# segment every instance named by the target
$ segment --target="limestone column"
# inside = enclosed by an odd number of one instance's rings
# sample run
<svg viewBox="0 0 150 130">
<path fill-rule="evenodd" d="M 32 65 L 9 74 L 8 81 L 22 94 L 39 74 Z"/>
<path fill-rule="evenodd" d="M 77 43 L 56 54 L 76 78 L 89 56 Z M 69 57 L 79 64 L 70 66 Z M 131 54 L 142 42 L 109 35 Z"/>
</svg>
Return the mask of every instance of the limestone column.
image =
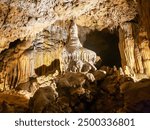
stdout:
<svg viewBox="0 0 150 130">
<path fill-rule="evenodd" d="M 122 66 L 125 71 L 125 69 L 127 65 L 130 71 L 131 75 L 133 75 L 136 69 L 135 60 L 134 52 L 135 46 L 132 29 L 132 24 L 130 23 L 126 23 L 122 24 L 119 30 L 119 47 L 121 58 Z"/>
<path fill-rule="evenodd" d="M 147 37 L 147 33 L 143 31 L 139 32 L 139 44 L 140 52 L 142 56 L 143 65 L 144 69 L 144 71 L 146 74 L 146 75 L 150 77 L 150 49 L 149 45 L 150 45 L 149 41 Z"/>
</svg>

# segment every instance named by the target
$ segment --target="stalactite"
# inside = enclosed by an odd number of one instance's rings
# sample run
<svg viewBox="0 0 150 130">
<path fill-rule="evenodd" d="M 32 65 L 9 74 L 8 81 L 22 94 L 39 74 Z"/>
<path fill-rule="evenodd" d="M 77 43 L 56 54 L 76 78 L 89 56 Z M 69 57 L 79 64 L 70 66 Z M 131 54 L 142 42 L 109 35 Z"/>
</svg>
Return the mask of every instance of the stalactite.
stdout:
<svg viewBox="0 0 150 130">
<path fill-rule="evenodd" d="M 123 30 L 120 28 L 119 29 L 119 45 L 118 46 L 120 51 L 121 61 L 121 62 L 123 69 L 126 64 L 127 66 L 127 64 L 124 52 L 124 48 L 125 40 L 124 41 L 125 38 Z"/>
<path fill-rule="evenodd" d="M 144 69 L 145 73 L 150 77 L 150 49 L 149 44 L 150 44 L 148 39 L 147 38 L 147 33 L 143 31 L 139 32 L 139 46 L 142 57 Z"/>
</svg>

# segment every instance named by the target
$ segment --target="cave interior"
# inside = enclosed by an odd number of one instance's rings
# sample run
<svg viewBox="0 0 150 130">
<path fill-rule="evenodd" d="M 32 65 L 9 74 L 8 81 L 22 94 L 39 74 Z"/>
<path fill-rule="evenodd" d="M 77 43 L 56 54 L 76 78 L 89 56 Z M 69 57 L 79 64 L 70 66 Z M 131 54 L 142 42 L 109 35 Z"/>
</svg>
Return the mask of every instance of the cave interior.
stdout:
<svg viewBox="0 0 150 130">
<path fill-rule="evenodd" d="M 100 66 L 107 66 L 111 67 L 116 66 L 117 68 L 121 67 L 121 59 L 119 49 L 119 45 L 118 47 L 119 41 L 119 37 L 118 32 L 113 31 L 113 32 L 110 31 L 106 29 L 105 29 L 101 31 L 96 30 L 92 31 L 88 34 L 86 36 L 86 40 L 83 44 L 84 47 L 94 51 L 97 55 L 101 57 L 102 61 L 102 63 L 101 64 L 97 64 L 97 68 L 100 68 Z"/>
<path fill-rule="evenodd" d="M 35 1 L 11 1 L 5 0 L 0 2 L 0 89 L 0 112 L 4 113 L 9 112 L 33 113 L 42 112 L 69 113 L 74 112 L 78 113 L 93 112 L 99 113 L 104 112 L 108 113 L 127 112 L 150 112 L 150 25 L 150 0 L 109 0 L 103 1 L 99 0 L 95 1 L 76 1 L 72 0 L 67 2 L 57 0 L 53 1 L 49 0 Z"/>
</svg>

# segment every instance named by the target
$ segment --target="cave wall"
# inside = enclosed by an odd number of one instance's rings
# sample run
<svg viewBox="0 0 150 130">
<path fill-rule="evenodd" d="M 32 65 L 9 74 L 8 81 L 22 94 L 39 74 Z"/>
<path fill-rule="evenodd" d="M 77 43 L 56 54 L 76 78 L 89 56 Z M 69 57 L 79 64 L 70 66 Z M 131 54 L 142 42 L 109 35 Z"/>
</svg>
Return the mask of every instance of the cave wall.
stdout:
<svg viewBox="0 0 150 130">
<path fill-rule="evenodd" d="M 148 109 L 149 113 L 150 89 L 150 79 L 143 79 L 146 78 L 150 78 L 150 45 L 149 41 L 150 37 L 150 0 L 0 0 L 0 98 L 0 111 L 5 112 L 10 112 L 9 109 L 13 112 L 26 112 L 17 105 L 22 104 L 30 107 L 30 112 L 133 112 L 132 105 L 139 113 L 138 109 Z M 96 58 L 94 50 L 102 59 L 102 65 L 112 66 L 115 65 L 119 67 L 121 62 L 122 69 L 114 67 L 112 68 L 104 66 L 100 68 L 102 70 L 87 71 L 91 73 L 76 73 L 68 72 L 62 75 L 59 75 L 61 66 L 60 61 L 63 57 L 59 54 L 67 43 L 68 32 L 70 21 L 72 19 L 76 22 L 79 28 L 79 36 L 80 40 L 83 44 L 83 46 L 93 51 L 87 51 L 85 57 L 89 57 L 91 52 L 94 56 L 94 62 Z M 21 101 L 14 107 L 14 101 L 18 101 L 19 96 L 15 96 L 20 92 L 28 98 L 32 97 L 29 103 Z M 21 91 L 15 91 L 11 89 L 22 90 L 27 90 L 27 92 Z M 32 94 L 39 88 L 40 88 L 34 96 Z M 65 57 L 73 59 L 71 55 Z M 119 34 L 113 33 L 115 29 Z M 11 95 L 14 91 L 15 98 Z M 144 103 L 138 105 L 139 101 Z M 121 110 L 122 106 L 126 110 Z M 134 83 L 139 80 L 142 80 L 140 82 Z M 85 58 L 83 54 L 81 58 Z M 5 98 L 2 97 L 4 93 Z M 90 66 L 84 66 L 88 68 Z M 119 47 L 120 55 L 118 49 Z M 11 100 L 7 102 L 10 98 Z"/>
<path fill-rule="evenodd" d="M 63 45 L 62 41 L 65 42 L 67 38 L 67 34 L 66 29 L 65 31 L 66 26 L 60 27 L 62 26 L 58 26 L 60 22 L 58 22 L 54 25 L 49 27 L 37 34 L 35 38 L 34 39 L 32 38 L 28 40 L 22 40 L 24 41 L 19 40 L 15 41 L 10 44 L 9 48 L 1 52 L 0 57 L 0 90 L 7 90 L 16 88 L 19 84 L 26 83 L 30 81 L 30 78 L 34 78 L 34 77 L 46 75 L 50 73 L 54 74 L 56 70 L 60 71 L 60 65 L 58 60 L 60 59 L 60 53 Z"/>
<path fill-rule="evenodd" d="M 69 23 L 68 21 L 73 18 L 79 26 L 89 28 L 88 30 L 83 29 L 79 30 L 79 36 L 82 43 L 89 38 L 84 36 L 89 33 L 89 29 L 101 31 L 105 28 L 112 30 L 116 29 L 120 26 L 119 41 L 119 46 L 121 58 L 122 66 L 126 70 L 127 65 L 132 74 L 137 73 L 150 75 L 149 62 L 149 41 L 147 37 L 148 28 L 149 24 L 147 17 L 149 13 L 145 7 L 149 5 L 139 0 L 142 4 L 139 4 L 139 12 L 142 23 L 137 27 L 131 23 L 131 25 L 126 24 L 137 16 L 137 2 L 132 0 L 100 0 L 90 1 L 92 0 L 75 1 L 71 0 L 67 2 L 56 0 L 43 0 L 39 1 L 21 0 L 2 0 L 0 3 L 0 48 L 0 88 L 9 89 L 10 84 L 12 85 L 27 82 L 29 78 L 35 76 L 35 69 L 41 75 L 46 72 L 45 68 L 49 68 L 54 59 L 58 59 L 61 48 L 66 42 L 67 36 L 67 31 Z M 91 40 L 94 47 L 97 41 Z M 17 39 L 21 41 L 15 46 Z M 92 45 L 88 48 L 92 50 Z M 137 36 L 132 32 L 136 32 Z M 145 22 L 144 19 L 147 19 Z M 112 36 L 108 36 L 108 38 Z"/>
<path fill-rule="evenodd" d="M 150 1 L 148 0 L 136 0 L 138 1 L 138 5 L 139 19 L 141 23 L 141 24 L 144 28 L 146 31 L 148 35 L 149 41 L 150 39 Z"/>
<path fill-rule="evenodd" d="M 126 22 L 120 26 L 120 32 L 119 30 L 120 38 L 119 47 L 121 55 L 122 67 L 125 69 L 123 70 L 128 69 L 128 72 L 126 72 L 130 75 L 141 74 L 145 74 L 150 77 L 150 45 L 149 41 L 150 37 L 150 1 L 148 0 L 137 0 L 138 14 L 137 18 L 138 20 L 136 21 Z"/>
</svg>

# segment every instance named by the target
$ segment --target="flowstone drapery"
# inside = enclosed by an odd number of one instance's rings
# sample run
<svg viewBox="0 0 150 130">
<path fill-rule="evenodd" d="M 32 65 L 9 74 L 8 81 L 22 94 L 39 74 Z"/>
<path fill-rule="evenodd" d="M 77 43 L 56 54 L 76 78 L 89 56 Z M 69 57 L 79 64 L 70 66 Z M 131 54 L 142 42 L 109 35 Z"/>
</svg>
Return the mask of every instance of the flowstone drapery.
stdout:
<svg viewBox="0 0 150 130">
<path fill-rule="evenodd" d="M 97 59 L 96 53 L 94 51 L 84 48 L 81 43 L 78 37 L 78 30 L 77 26 L 74 21 L 71 21 L 71 23 L 69 29 L 69 33 L 68 40 L 62 51 L 61 56 L 61 71 L 64 72 L 68 71 L 71 72 L 89 72 L 90 70 L 93 71 L 97 70 L 97 69 L 94 64 L 96 63 Z"/>
</svg>

